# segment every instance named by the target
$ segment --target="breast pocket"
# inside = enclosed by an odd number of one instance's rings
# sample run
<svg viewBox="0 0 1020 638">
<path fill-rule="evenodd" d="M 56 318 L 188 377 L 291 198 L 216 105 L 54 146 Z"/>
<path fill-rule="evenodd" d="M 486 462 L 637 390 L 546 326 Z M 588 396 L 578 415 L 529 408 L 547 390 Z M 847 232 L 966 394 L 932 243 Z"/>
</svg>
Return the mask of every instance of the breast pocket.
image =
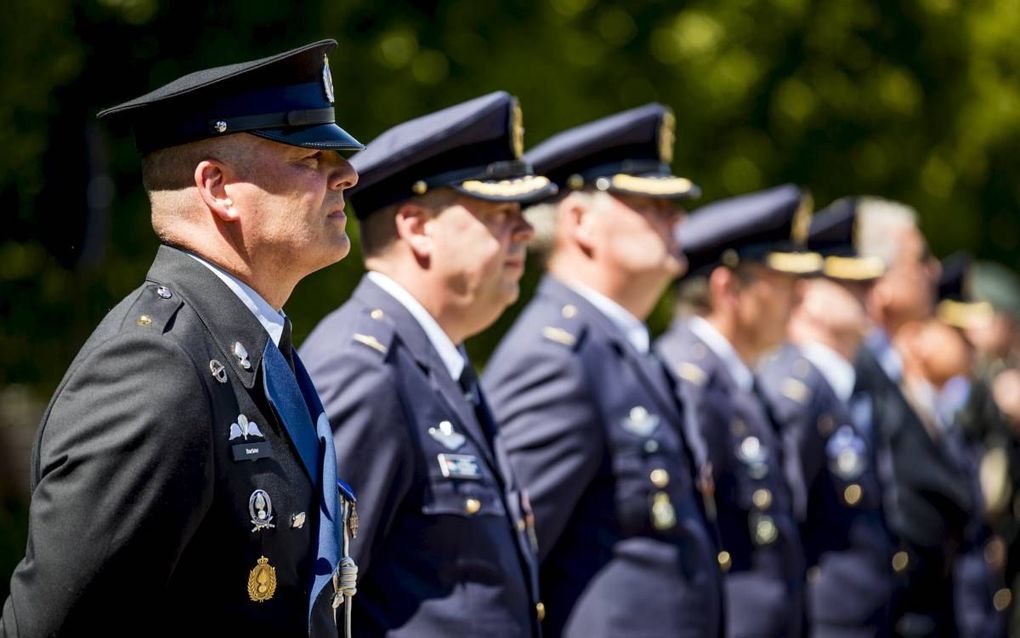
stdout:
<svg viewBox="0 0 1020 638">
<path fill-rule="evenodd" d="M 427 485 L 423 499 L 422 512 L 427 515 L 450 515 L 468 518 L 494 516 L 506 516 L 506 511 L 497 486 L 484 468 L 480 477 L 476 479 L 453 478 L 441 476 L 431 477 Z"/>
</svg>

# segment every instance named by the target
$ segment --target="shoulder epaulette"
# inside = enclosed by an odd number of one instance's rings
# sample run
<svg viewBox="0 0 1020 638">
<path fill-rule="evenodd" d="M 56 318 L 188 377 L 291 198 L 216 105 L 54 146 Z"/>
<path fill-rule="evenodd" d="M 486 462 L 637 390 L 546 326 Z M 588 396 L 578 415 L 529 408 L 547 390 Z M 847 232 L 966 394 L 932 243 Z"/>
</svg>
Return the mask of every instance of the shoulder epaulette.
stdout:
<svg viewBox="0 0 1020 638">
<path fill-rule="evenodd" d="M 391 319 L 387 317 L 383 310 L 377 308 L 363 312 L 358 318 L 351 337 L 352 342 L 368 348 L 382 355 L 386 355 L 392 343 L 395 333 L 395 327 Z"/>
<path fill-rule="evenodd" d="M 184 304 L 183 298 L 168 287 L 151 282 L 147 282 L 139 291 L 137 300 L 133 305 L 125 320 L 125 327 L 135 327 L 141 329 L 152 329 L 163 331 L 173 318 L 177 312 Z"/>
<path fill-rule="evenodd" d="M 584 329 L 584 323 L 577 320 L 579 310 L 575 305 L 567 303 L 560 308 L 560 316 L 543 327 L 541 331 L 543 338 L 570 348 L 576 346 Z"/>
</svg>

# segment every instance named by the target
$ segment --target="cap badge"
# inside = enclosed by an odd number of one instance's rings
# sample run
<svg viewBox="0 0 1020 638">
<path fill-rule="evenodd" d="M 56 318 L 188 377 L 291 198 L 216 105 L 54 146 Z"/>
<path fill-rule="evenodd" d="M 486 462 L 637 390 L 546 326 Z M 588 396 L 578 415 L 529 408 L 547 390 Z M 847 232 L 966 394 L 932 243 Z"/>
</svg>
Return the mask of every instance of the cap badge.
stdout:
<svg viewBox="0 0 1020 638">
<path fill-rule="evenodd" d="M 428 431 L 431 437 L 450 450 L 455 450 L 461 447 L 464 443 L 466 439 L 463 435 L 454 431 L 451 421 L 445 420 L 438 424 L 438 427 L 430 427 Z"/>
<path fill-rule="evenodd" d="M 247 587 L 250 599 L 255 602 L 263 602 L 272 598 L 275 592 L 276 586 L 276 575 L 275 568 L 269 564 L 267 557 L 263 556 L 257 560 L 257 564 L 250 572 Z"/>
<path fill-rule="evenodd" d="M 229 434 L 229 440 L 234 440 L 243 437 L 246 441 L 249 436 L 253 436 L 264 437 L 255 422 L 249 421 L 245 415 L 239 414 L 236 422 L 231 424 Z"/>
<path fill-rule="evenodd" d="M 511 108 L 511 148 L 515 158 L 519 159 L 523 155 L 524 147 L 524 137 L 523 114 L 519 102 L 515 99 Z"/>
<path fill-rule="evenodd" d="M 658 148 L 660 159 L 663 163 L 671 163 L 673 158 L 675 137 L 675 115 L 670 111 L 666 111 L 663 115 L 659 130 Z"/>
<path fill-rule="evenodd" d="M 253 532 L 276 527 L 273 523 L 272 503 L 269 494 L 265 491 L 261 489 L 257 489 L 250 494 L 249 503 L 249 512 L 253 526 L 252 531 Z"/>
<path fill-rule="evenodd" d="M 333 83 L 327 55 L 324 54 L 323 58 L 324 58 L 322 73 L 323 86 L 325 94 L 331 105 L 335 102 L 334 95 Z"/>
</svg>

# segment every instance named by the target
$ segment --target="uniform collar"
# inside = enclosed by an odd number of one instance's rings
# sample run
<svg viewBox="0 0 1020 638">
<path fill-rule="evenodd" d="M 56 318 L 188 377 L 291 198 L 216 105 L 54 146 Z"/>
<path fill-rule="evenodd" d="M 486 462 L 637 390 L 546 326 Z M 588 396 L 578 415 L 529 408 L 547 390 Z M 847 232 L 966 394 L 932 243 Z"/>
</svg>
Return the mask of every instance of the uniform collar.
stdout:
<svg viewBox="0 0 1020 638">
<path fill-rule="evenodd" d="M 719 331 L 715 326 L 700 316 L 692 316 L 689 321 L 690 330 L 718 357 L 739 389 L 748 392 L 753 389 L 754 379 L 752 372 L 742 360 L 729 341 Z"/>
<path fill-rule="evenodd" d="M 238 298 L 252 313 L 269 334 L 275 345 L 279 345 L 284 326 L 284 313 L 273 308 L 265 299 L 249 286 L 232 275 L 202 258 L 192 253 L 186 253 L 214 273 Z"/>
<path fill-rule="evenodd" d="M 588 287 L 578 283 L 568 283 L 564 282 L 566 286 L 584 298 L 619 329 L 634 348 L 641 354 L 648 354 L 650 347 L 650 337 L 646 326 L 630 312 L 608 297 Z"/>
<path fill-rule="evenodd" d="M 814 342 L 799 344 L 799 349 L 802 356 L 814 365 L 839 399 L 844 402 L 849 402 L 856 382 L 856 373 L 852 364 L 834 350 L 820 343 Z"/>
<path fill-rule="evenodd" d="M 458 380 L 466 363 L 466 359 L 462 349 L 455 345 L 432 316 L 411 293 L 400 284 L 388 276 L 376 271 L 369 271 L 365 277 L 400 303 L 418 323 L 449 373 L 452 379 Z"/>
</svg>

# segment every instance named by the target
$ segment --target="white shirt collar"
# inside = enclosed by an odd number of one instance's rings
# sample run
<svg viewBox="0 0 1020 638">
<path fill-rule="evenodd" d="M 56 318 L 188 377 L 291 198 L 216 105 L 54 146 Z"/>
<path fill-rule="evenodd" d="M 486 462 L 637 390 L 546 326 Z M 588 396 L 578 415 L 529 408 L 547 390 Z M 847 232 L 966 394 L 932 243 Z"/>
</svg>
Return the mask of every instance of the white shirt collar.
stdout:
<svg viewBox="0 0 1020 638">
<path fill-rule="evenodd" d="M 727 338 L 719 332 L 717 328 L 708 321 L 699 316 L 692 316 L 689 320 L 689 325 L 692 332 L 707 345 L 720 360 L 740 390 L 749 392 L 753 389 L 754 379 L 752 372 L 742 360 Z"/>
<path fill-rule="evenodd" d="M 275 345 L 279 346 L 280 339 L 284 328 L 284 315 L 282 310 L 276 310 L 261 296 L 252 288 L 232 275 L 191 252 L 185 253 L 206 267 L 212 272 L 231 290 L 252 313 L 269 334 Z"/>
<path fill-rule="evenodd" d="M 630 344 L 641 354 L 647 354 L 650 349 L 650 339 L 647 327 L 630 312 L 608 297 L 586 286 L 576 283 L 569 283 L 568 286 L 583 297 L 596 308 L 621 330 Z"/>
<path fill-rule="evenodd" d="M 811 342 L 798 345 L 802 356 L 815 366 L 840 400 L 846 403 L 850 400 L 856 380 L 856 375 L 853 365 L 838 353 L 826 345 L 815 342 Z"/>
<path fill-rule="evenodd" d="M 367 278 L 381 288 L 404 306 L 421 327 L 454 381 L 458 381 L 466 363 L 466 358 L 461 348 L 457 347 L 430 314 L 413 295 L 400 284 L 386 275 L 375 271 L 368 271 Z"/>
</svg>

